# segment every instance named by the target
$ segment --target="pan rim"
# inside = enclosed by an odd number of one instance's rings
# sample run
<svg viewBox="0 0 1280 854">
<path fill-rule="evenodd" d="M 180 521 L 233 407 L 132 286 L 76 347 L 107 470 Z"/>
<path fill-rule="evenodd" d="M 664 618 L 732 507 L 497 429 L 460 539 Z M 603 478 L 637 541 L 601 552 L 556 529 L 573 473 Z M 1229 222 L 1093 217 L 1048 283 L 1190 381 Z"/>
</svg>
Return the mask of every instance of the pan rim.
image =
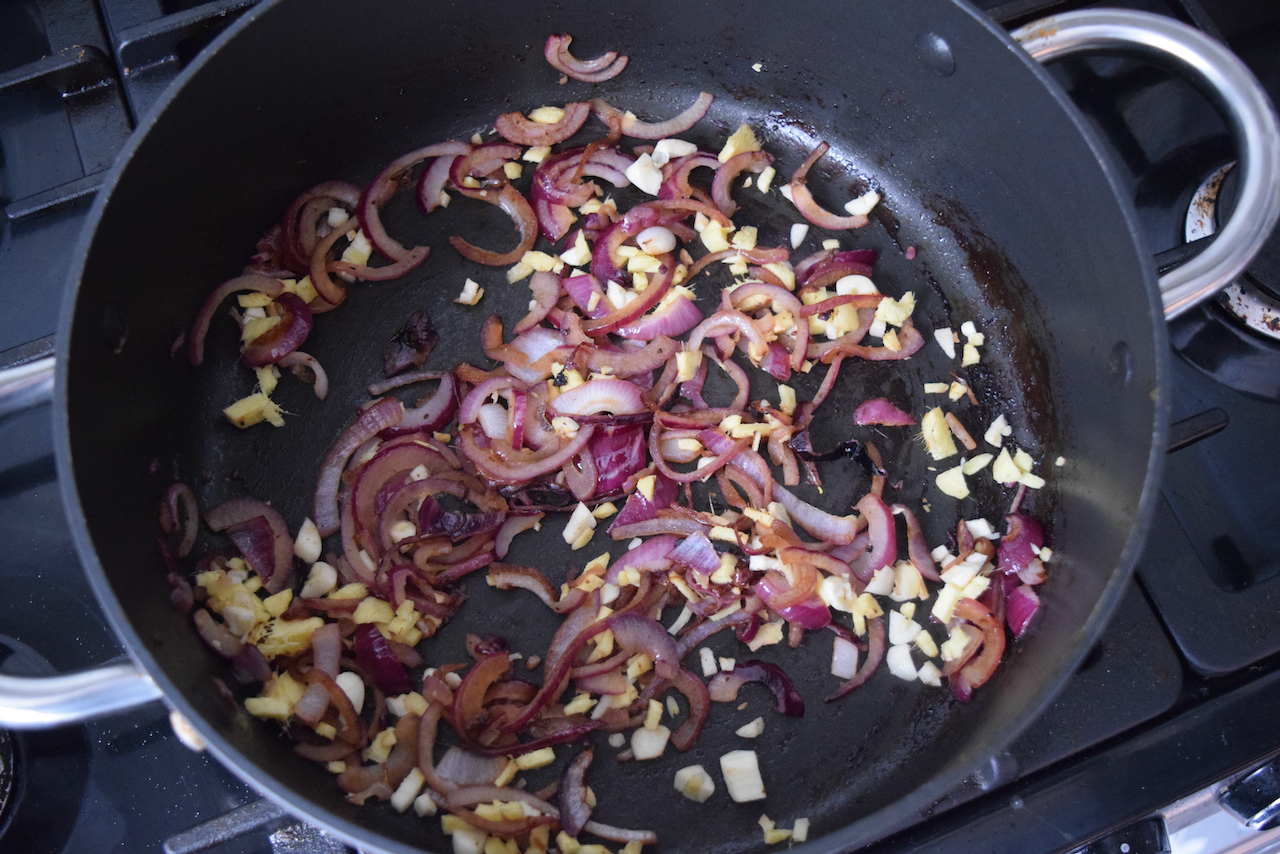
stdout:
<svg viewBox="0 0 1280 854">
<path fill-rule="evenodd" d="M 53 420 L 60 489 L 80 558 L 92 587 L 115 632 L 123 639 L 130 655 L 163 689 L 165 702 L 192 720 L 220 762 L 259 793 L 291 812 L 317 824 L 353 845 L 397 852 L 419 851 L 362 825 L 346 821 L 292 790 L 279 791 L 272 788 L 273 779 L 247 758 L 198 713 L 157 662 L 125 614 L 94 548 L 75 478 L 70 434 L 68 388 L 69 360 L 60 357 L 56 370 Z M 1155 426 L 1137 513 L 1111 578 L 1081 629 L 1083 636 L 1096 638 L 1117 607 L 1146 539 L 1158 501 L 1169 422 L 1168 341 L 1153 266 L 1143 266 L 1155 348 Z M 98 224 L 126 167 L 152 127 L 192 78 L 230 41 L 285 0 L 264 0 L 233 23 L 178 76 L 137 127 L 114 164 L 94 202 L 73 253 L 58 326 L 60 348 L 70 340 L 84 268 L 95 239 Z M 1150 258 L 1130 201 L 1125 198 L 1120 181 L 1095 134 L 1058 84 L 1007 33 L 966 0 L 950 0 L 1019 57 L 1076 127 L 1095 159 L 1112 193 L 1136 250 L 1142 258 Z M 904 821 L 918 814 L 965 779 L 959 770 L 933 778 L 928 784 L 887 807 L 827 835 L 795 847 L 796 852 L 835 851 L 881 839 L 905 827 Z M 1081 664 L 1089 648 L 1079 644 L 1071 654 L 1062 657 L 1053 678 L 1046 679 L 1030 714 L 998 741 L 967 749 L 947 765 L 954 770 L 969 753 L 972 770 L 1010 744 L 1016 736 L 1051 704 L 1064 681 Z M 890 829 L 869 833 L 875 827 Z"/>
</svg>

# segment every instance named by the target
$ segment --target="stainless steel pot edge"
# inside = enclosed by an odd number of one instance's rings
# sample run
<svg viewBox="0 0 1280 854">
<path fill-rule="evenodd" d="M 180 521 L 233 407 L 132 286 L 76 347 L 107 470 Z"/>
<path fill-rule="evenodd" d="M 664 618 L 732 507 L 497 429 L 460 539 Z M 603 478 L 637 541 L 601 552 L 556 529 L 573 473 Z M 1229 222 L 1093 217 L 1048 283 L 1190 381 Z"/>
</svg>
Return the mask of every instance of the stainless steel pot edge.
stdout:
<svg viewBox="0 0 1280 854">
<path fill-rule="evenodd" d="M 1189 25 L 1152 13 L 1126 10 L 1096 9 L 1066 13 L 1034 22 L 1010 33 L 1041 64 L 1074 55 L 1114 52 L 1131 53 L 1164 66 L 1202 88 L 1224 115 L 1237 143 L 1242 174 L 1237 208 L 1214 242 L 1198 256 L 1158 279 L 1166 317 L 1171 319 L 1226 287 L 1242 273 L 1268 238 L 1280 215 L 1280 121 L 1267 95 L 1248 67 L 1222 44 Z"/>
</svg>

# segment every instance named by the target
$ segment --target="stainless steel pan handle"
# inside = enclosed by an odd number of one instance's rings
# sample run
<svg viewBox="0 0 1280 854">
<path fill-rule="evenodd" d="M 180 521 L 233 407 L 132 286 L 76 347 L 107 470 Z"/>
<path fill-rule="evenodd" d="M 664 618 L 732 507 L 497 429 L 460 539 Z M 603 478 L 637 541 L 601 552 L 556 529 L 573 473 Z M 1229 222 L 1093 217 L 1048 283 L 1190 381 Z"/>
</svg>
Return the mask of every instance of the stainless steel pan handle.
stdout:
<svg viewBox="0 0 1280 854">
<path fill-rule="evenodd" d="M 55 356 L 46 357 L 5 369 L 0 371 L 0 423 L 19 413 L 51 400 L 54 384 Z"/>
<path fill-rule="evenodd" d="M 117 662 L 81 672 L 50 677 L 28 677 L 0 675 L 0 728 L 17 729 L 49 728 L 78 722 L 134 707 L 161 698 L 159 687 L 132 662 Z M 50 401 L 52 397 L 55 357 L 50 356 L 0 371 L 0 423 L 14 415 Z"/>
<path fill-rule="evenodd" d="M 21 677 L 0 675 L 0 727 L 11 729 L 41 729 L 70 724 L 125 710 L 161 698 L 161 692 L 158 686 L 134 664 L 130 662 L 110 664 L 73 674 L 49 677 Z"/>
<path fill-rule="evenodd" d="M 1201 88 L 1223 114 L 1237 142 L 1241 190 L 1235 211 L 1214 242 L 1199 255 L 1158 279 L 1166 317 L 1173 318 L 1227 286 L 1241 274 L 1265 242 L 1280 216 L 1280 124 L 1269 98 L 1247 66 L 1218 41 L 1189 26 L 1157 14 L 1127 10 L 1093 9 L 1050 16 L 1013 31 L 1012 36 L 1041 64 L 1068 56 L 1090 53 L 1133 53 L 1167 68 Z"/>
</svg>

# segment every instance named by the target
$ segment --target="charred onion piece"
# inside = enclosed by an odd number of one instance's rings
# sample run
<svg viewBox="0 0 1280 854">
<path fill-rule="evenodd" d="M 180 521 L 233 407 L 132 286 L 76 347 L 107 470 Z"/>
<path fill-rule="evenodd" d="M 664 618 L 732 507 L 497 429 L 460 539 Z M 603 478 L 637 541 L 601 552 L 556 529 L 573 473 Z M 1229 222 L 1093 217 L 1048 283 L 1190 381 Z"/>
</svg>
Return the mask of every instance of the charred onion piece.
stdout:
<svg viewBox="0 0 1280 854">
<path fill-rule="evenodd" d="M 438 335 L 430 318 L 424 311 L 416 310 L 409 318 L 404 325 L 383 348 L 384 376 L 391 377 L 413 368 L 421 368 L 430 353 L 438 341 Z"/>
</svg>

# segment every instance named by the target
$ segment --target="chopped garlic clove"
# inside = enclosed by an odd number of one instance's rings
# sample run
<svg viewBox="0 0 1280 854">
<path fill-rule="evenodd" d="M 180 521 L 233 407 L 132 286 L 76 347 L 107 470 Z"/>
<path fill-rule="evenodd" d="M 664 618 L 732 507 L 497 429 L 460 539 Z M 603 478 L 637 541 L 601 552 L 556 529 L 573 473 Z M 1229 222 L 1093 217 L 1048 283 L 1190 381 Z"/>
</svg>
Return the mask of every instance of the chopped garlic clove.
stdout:
<svg viewBox="0 0 1280 854">
<path fill-rule="evenodd" d="M 739 803 L 761 800 L 767 796 L 759 769 L 757 756 L 754 750 L 735 750 L 720 756 L 720 763 L 727 789 L 732 800 Z"/>
</svg>

